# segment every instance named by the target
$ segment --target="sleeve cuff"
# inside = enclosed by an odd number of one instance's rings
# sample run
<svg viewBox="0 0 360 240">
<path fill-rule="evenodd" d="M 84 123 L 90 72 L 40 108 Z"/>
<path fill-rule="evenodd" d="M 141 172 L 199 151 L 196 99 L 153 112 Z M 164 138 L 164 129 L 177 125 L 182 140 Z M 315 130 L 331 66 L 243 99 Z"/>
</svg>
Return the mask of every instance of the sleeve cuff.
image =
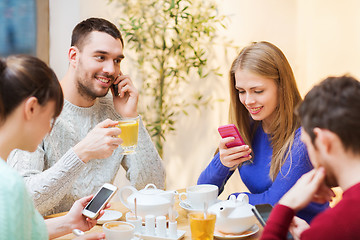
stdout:
<svg viewBox="0 0 360 240">
<path fill-rule="evenodd" d="M 295 211 L 292 209 L 284 205 L 278 204 L 277 204 L 272 211 L 268 221 L 275 222 L 276 224 L 283 225 L 284 228 L 285 226 L 287 229 L 292 221 L 292 220 L 295 215 Z"/>
<path fill-rule="evenodd" d="M 73 148 L 71 148 L 63 155 L 64 163 L 65 165 L 70 166 L 73 168 L 82 168 L 85 164 L 76 154 L 73 150 Z"/>
<path fill-rule="evenodd" d="M 217 153 L 217 155 L 213 158 L 215 158 L 214 165 L 217 170 L 218 174 L 222 176 L 225 175 L 226 175 L 230 172 L 230 168 L 229 168 L 225 166 L 221 163 L 219 153 Z"/>
</svg>

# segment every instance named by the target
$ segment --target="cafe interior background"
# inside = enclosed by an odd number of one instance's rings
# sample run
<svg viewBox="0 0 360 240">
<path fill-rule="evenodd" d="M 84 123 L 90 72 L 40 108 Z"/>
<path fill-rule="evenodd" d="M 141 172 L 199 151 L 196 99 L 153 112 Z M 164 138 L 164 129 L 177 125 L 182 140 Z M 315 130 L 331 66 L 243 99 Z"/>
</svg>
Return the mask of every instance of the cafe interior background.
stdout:
<svg viewBox="0 0 360 240">
<path fill-rule="evenodd" d="M 224 22 L 226 29 L 218 28 L 216 33 L 219 39 L 232 42 L 233 47 L 224 51 L 222 42 L 213 45 L 212 63 L 217 65 L 222 76 L 212 81 L 207 80 L 199 83 L 190 84 L 189 89 L 180 94 L 187 99 L 191 88 L 198 88 L 208 97 L 214 99 L 208 105 L 199 109 L 187 108 L 188 115 L 180 114 L 175 123 L 176 131 L 167 135 L 164 144 L 163 160 L 166 167 L 166 183 L 167 189 L 179 189 L 196 184 L 197 178 L 210 161 L 218 145 L 220 137 L 217 131 L 218 126 L 227 123 L 229 99 L 228 94 L 228 71 L 233 60 L 241 48 L 251 42 L 264 40 L 275 44 L 283 51 L 292 66 L 300 91 L 303 97 L 313 85 L 330 75 L 340 75 L 348 73 L 360 79 L 360 1 L 354 0 L 338 1 L 334 0 L 216 0 L 219 14 L 227 16 Z M 67 52 L 70 42 L 71 31 L 78 22 L 89 17 L 103 17 L 115 23 L 122 14 L 114 2 L 103 0 L 37 0 L 37 56 L 49 63 L 56 73 L 59 79 L 63 77 L 68 67 Z M 137 54 L 127 49 L 125 44 L 125 59 L 122 64 L 122 71 L 131 76 L 136 86 L 140 87 L 140 80 L 135 78 L 137 74 L 137 68 L 131 58 L 131 54 Z M 232 192 L 246 190 L 237 171 L 230 180 L 220 198 L 224 199 Z M 129 184 L 125 177 L 124 170 L 120 170 L 116 181 L 116 185 L 123 186 Z"/>
</svg>

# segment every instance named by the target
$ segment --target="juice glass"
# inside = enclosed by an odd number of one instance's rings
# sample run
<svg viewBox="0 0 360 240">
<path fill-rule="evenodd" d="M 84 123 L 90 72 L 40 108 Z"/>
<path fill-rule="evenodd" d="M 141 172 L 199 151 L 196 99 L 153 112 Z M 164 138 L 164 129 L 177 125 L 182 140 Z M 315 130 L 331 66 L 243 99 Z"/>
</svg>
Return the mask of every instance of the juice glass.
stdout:
<svg viewBox="0 0 360 240">
<path fill-rule="evenodd" d="M 118 124 L 117 127 L 121 128 L 121 133 L 118 137 L 122 139 L 124 141 L 121 145 L 123 149 L 122 155 L 123 154 L 125 155 L 135 153 L 136 145 L 137 147 L 138 138 L 138 134 L 139 116 L 135 118 L 120 119 Z"/>
<path fill-rule="evenodd" d="M 204 217 L 204 213 L 202 212 L 195 212 L 189 214 L 190 227 L 191 231 L 191 239 L 194 240 L 212 240 L 213 238 L 214 231 L 216 219 L 216 215 L 212 214 L 207 214 L 205 219 Z"/>
</svg>

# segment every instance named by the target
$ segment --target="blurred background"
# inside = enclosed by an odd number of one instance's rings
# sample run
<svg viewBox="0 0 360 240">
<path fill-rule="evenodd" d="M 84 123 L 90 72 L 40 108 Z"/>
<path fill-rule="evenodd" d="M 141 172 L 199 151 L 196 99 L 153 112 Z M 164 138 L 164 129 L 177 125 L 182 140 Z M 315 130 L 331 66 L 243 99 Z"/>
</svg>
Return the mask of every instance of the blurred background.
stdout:
<svg viewBox="0 0 360 240">
<path fill-rule="evenodd" d="M 216 13 L 220 16 L 225 16 L 222 22 L 226 28 L 214 26 L 217 41 L 209 49 L 209 64 L 217 68 L 218 75 L 210 75 L 203 81 L 188 79 L 190 83 L 188 88 L 179 89 L 181 97 L 188 98 L 191 91 L 199 89 L 206 99 L 211 97 L 211 101 L 203 107 L 188 107 L 185 114 L 177 115 L 173 125 L 174 131 L 166 135 L 163 144 L 163 158 L 167 174 L 166 183 L 167 189 L 177 189 L 196 184 L 197 178 L 212 158 L 220 140 L 217 130 L 218 126 L 227 123 L 229 99 L 228 94 L 228 71 L 233 60 L 242 47 L 254 41 L 268 41 L 278 46 L 285 54 L 293 69 L 300 91 L 303 97 L 313 85 L 330 75 L 350 74 L 359 79 L 360 69 L 358 57 L 360 53 L 360 1 L 354 0 L 337 1 L 333 0 L 216 0 Z M 119 18 L 126 16 L 119 7 L 121 0 L 114 1 L 98 0 L 31 0 L 22 1 L 18 0 L 2 0 L 0 4 L 1 15 L 0 42 L 10 32 L 8 28 L 17 29 L 12 24 L 20 19 L 18 10 L 10 11 L 9 9 L 15 9 L 13 3 L 27 2 L 24 14 L 29 18 L 22 18 L 20 23 L 36 23 L 32 26 L 27 26 L 17 38 L 28 39 L 30 54 L 35 54 L 48 63 L 55 71 L 59 79 L 63 77 L 68 67 L 67 54 L 70 43 L 71 31 L 78 22 L 89 17 L 103 17 L 118 25 Z M 122 63 L 122 71 L 131 76 L 136 86 L 141 90 L 141 78 L 135 60 L 136 52 L 127 48 L 126 40 L 124 52 L 126 58 Z M 234 173 L 220 198 L 224 199 L 232 192 L 245 190 L 238 173 Z M 120 186 L 129 184 L 121 171 L 116 181 Z M 146 103 L 140 97 L 140 105 Z"/>
</svg>

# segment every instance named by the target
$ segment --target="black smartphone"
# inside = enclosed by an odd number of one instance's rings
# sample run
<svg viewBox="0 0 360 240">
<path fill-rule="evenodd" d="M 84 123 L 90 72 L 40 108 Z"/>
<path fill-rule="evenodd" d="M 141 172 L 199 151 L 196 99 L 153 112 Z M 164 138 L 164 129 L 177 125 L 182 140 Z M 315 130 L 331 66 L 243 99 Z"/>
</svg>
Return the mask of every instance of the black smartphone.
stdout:
<svg viewBox="0 0 360 240">
<path fill-rule="evenodd" d="M 114 95 L 117 96 L 119 95 L 118 90 L 118 84 L 112 84 L 112 86 L 111 86 L 114 91 Z"/>
<path fill-rule="evenodd" d="M 258 204 L 260 205 L 255 205 L 255 206 L 252 210 L 255 216 L 263 227 L 265 226 L 267 219 L 268 219 L 272 209 L 272 206 L 269 204 Z"/>
<path fill-rule="evenodd" d="M 253 209 L 252 207 L 252 212 L 253 212 L 255 216 L 263 227 L 265 226 L 267 221 L 269 217 L 273 207 L 269 204 L 258 204 L 260 205 L 255 205 Z M 293 240 L 293 238 L 289 231 L 286 238 L 289 240 Z"/>
</svg>

